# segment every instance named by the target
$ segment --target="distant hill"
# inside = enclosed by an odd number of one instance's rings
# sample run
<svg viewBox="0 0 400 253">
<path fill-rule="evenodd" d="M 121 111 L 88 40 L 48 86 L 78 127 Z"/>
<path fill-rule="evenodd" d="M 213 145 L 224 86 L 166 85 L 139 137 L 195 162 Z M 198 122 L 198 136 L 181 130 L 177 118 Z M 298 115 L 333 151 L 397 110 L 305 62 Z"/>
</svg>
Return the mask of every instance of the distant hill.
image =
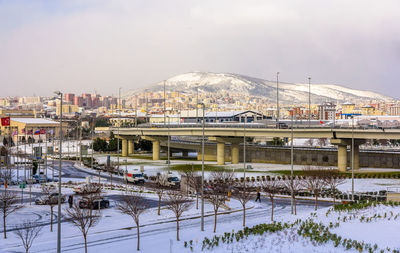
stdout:
<svg viewBox="0 0 400 253">
<path fill-rule="evenodd" d="M 276 100 L 276 81 L 270 81 L 252 77 L 237 74 L 223 73 L 199 72 L 191 72 L 172 77 L 166 80 L 166 86 L 168 91 L 176 91 L 188 93 L 195 93 L 197 87 L 201 93 L 207 92 L 212 93 L 221 92 L 245 94 L 258 97 L 265 97 L 272 102 Z M 359 90 L 347 88 L 339 85 L 327 84 L 311 84 L 311 95 L 312 103 L 321 103 L 327 101 L 332 101 L 340 103 L 346 102 L 367 102 L 373 100 L 378 100 L 387 102 L 396 100 L 394 98 L 370 91 Z M 281 103 L 287 104 L 300 103 L 308 103 L 308 84 L 292 83 L 279 82 L 279 95 Z M 147 88 L 150 91 L 163 90 L 163 81 Z M 130 91 L 123 95 L 127 97 L 144 90 L 138 91 Z"/>
</svg>

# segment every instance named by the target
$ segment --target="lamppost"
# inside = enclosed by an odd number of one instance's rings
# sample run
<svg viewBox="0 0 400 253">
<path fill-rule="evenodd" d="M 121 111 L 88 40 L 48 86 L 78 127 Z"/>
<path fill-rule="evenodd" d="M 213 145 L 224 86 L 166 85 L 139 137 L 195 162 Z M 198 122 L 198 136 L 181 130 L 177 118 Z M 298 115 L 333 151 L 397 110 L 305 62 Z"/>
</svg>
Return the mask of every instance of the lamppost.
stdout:
<svg viewBox="0 0 400 253">
<path fill-rule="evenodd" d="M 166 124 L 166 84 L 165 79 L 163 83 L 164 89 L 164 101 L 163 106 L 164 108 L 163 107 L 164 115 L 164 127 Z"/>
<path fill-rule="evenodd" d="M 244 126 L 243 124 L 244 129 L 243 134 L 243 167 L 244 165 L 243 169 L 244 185 L 245 188 L 246 174 L 246 127 L 247 115 L 245 115 L 244 122 Z"/>
<path fill-rule="evenodd" d="M 351 146 L 352 154 L 352 201 L 354 201 L 354 114 L 352 117 L 352 142 Z"/>
<path fill-rule="evenodd" d="M 118 118 L 118 130 L 117 147 L 117 167 L 119 172 L 119 165 L 120 167 L 119 158 L 120 150 L 119 148 L 120 144 L 119 146 L 120 141 L 119 143 L 120 132 L 121 116 L 121 110 L 122 106 L 120 106 L 120 100 L 121 86 L 119 89 L 118 104 L 117 102 L 118 106 L 119 113 Z"/>
<path fill-rule="evenodd" d="M 308 123 L 309 128 L 311 124 L 311 77 L 308 77 L 309 85 L 309 108 Z"/>
<path fill-rule="evenodd" d="M 59 91 L 56 91 L 55 94 L 59 96 L 60 96 L 60 103 L 61 107 L 60 114 L 60 129 L 59 133 L 60 137 L 59 156 L 59 160 L 58 181 L 58 206 L 57 225 L 57 253 L 61 253 L 61 202 L 61 176 L 62 156 L 62 135 L 63 137 L 62 128 L 62 111 L 63 97 L 63 93 Z"/>
<path fill-rule="evenodd" d="M 293 144 L 294 142 L 293 137 L 294 139 L 293 130 L 293 124 L 294 110 L 292 109 L 290 110 L 291 114 L 291 183 L 290 181 L 291 187 L 291 214 L 293 214 L 294 208 L 294 199 L 293 182 L 293 178 L 294 174 L 293 170 L 294 152 Z"/>
<path fill-rule="evenodd" d="M 199 104 L 200 105 L 202 106 L 203 113 L 202 118 L 203 116 L 202 127 L 202 162 L 201 187 L 201 231 L 204 231 L 204 164 L 205 140 L 205 105 L 204 103 L 195 104 L 197 108 Z"/>
<path fill-rule="evenodd" d="M 279 127 L 279 119 L 280 115 L 279 100 L 279 72 L 277 72 L 276 75 L 277 91 L 277 127 Z"/>
<path fill-rule="evenodd" d="M 168 173 L 170 170 L 170 117 L 169 115 L 167 116 L 168 120 L 168 132 L 167 147 L 167 153 Z"/>
</svg>

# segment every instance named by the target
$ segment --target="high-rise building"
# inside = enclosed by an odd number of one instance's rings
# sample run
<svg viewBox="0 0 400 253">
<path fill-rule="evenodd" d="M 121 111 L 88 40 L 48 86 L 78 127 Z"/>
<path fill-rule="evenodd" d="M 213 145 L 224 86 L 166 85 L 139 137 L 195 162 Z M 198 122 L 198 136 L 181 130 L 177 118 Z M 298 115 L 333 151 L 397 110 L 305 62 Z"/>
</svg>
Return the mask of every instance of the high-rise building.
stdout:
<svg viewBox="0 0 400 253">
<path fill-rule="evenodd" d="M 336 106 L 334 103 L 330 102 L 326 102 L 326 103 L 319 105 L 318 106 L 318 115 L 320 120 L 334 120 L 336 116 Z"/>
<path fill-rule="evenodd" d="M 63 99 L 67 102 L 70 102 L 71 104 L 75 104 L 74 103 L 75 94 L 70 93 L 66 93 L 65 95 L 65 99 Z"/>
<path fill-rule="evenodd" d="M 83 98 L 79 96 L 75 96 L 74 99 L 74 105 L 78 105 L 76 106 L 82 107 L 83 105 Z"/>
</svg>

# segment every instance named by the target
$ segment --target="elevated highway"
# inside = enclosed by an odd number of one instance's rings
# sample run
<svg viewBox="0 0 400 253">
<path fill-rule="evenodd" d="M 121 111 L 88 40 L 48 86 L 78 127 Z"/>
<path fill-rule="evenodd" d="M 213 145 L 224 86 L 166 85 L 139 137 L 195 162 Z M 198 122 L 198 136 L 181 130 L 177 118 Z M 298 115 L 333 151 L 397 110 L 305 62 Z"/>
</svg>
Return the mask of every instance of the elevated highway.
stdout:
<svg viewBox="0 0 400 253">
<path fill-rule="evenodd" d="M 235 164 L 239 162 L 239 143 L 242 143 L 244 136 L 248 137 L 291 138 L 293 131 L 293 138 L 329 138 L 331 143 L 338 146 L 338 169 L 344 172 L 347 168 L 347 147 L 351 145 L 354 138 L 354 169 L 359 169 L 359 145 L 370 139 L 400 139 L 400 129 L 367 129 L 357 127 L 353 128 L 311 127 L 310 128 L 298 127 L 283 129 L 278 129 L 259 124 L 247 124 L 240 123 L 236 124 L 205 124 L 204 130 L 202 124 L 179 124 L 140 125 L 137 127 L 112 127 L 101 130 L 106 131 L 113 131 L 116 136 L 122 140 L 122 155 L 127 156 L 133 153 L 134 148 L 134 140 L 140 138 L 152 141 L 153 145 L 153 160 L 160 160 L 160 142 L 167 140 L 168 136 L 194 136 L 201 137 L 204 131 L 204 135 L 210 141 L 217 143 L 217 163 L 221 165 L 225 164 L 225 144 L 230 142 L 231 152 L 231 162 Z"/>
</svg>

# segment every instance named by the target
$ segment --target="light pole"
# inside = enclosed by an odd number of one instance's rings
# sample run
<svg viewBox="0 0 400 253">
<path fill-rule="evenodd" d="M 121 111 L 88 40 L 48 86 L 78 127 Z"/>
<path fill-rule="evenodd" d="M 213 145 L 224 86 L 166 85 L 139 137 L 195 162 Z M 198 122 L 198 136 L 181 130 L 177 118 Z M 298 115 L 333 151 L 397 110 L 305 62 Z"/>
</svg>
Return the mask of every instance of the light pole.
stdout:
<svg viewBox="0 0 400 253">
<path fill-rule="evenodd" d="M 120 109 L 120 100 L 121 86 L 119 89 L 118 101 L 117 105 L 118 104 L 119 115 L 118 116 L 118 130 L 117 147 L 117 167 L 119 172 L 119 165 L 120 167 L 119 158 L 120 150 L 119 148 L 120 144 L 119 146 L 120 141 L 119 143 L 120 132 L 121 116 L 121 111 L 122 105 Z"/>
<path fill-rule="evenodd" d="M 60 103 L 61 107 L 60 114 L 60 129 L 59 133 L 60 137 L 59 156 L 59 161 L 58 180 L 58 205 L 57 226 L 57 253 L 61 253 L 61 202 L 61 176 L 62 156 L 62 111 L 63 93 L 59 91 L 56 91 L 55 94 L 60 96 Z"/>
<path fill-rule="evenodd" d="M 352 142 L 351 146 L 352 154 L 352 201 L 354 201 L 354 114 L 352 117 Z"/>
<path fill-rule="evenodd" d="M 294 113 L 293 109 L 290 110 L 291 114 L 291 183 L 290 181 L 291 187 L 291 214 L 293 214 L 294 208 L 294 199 L 293 182 L 293 178 L 294 174 L 293 169 L 294 151 L 293 144 L 294 140 L 292 139 L 294 138 L 293 131 L 293 121 Z"/>
<path fill-rule="evenodd" d="M 164 101 L 163 106 L 164 108 L 163 107 L 164 115 L 164 127 L 166 124 L 166 86 L 165 79 L 163 83 L 164 89 Z"/>
<path fill-rule="evenodd" d="M 202 103 L 199 103 L 198 100 L 198 86 L 197 84 L 196 91 L 196 124 L 198 124 L 198 105 Z"/>
<path fill-rule="evenodd" d="M 279 101 L 279 72 L 277 72 L 276 75 L 277 92 L 277 113 L 276 111 L 277 115 L 277 126 L 279 126 L 279 118 L 280 114 Z"/>
<path fill-rule="evenodd" d="M 201 187 L 201 231 L 204 231 L 204 164 L 205 140 L 205 105 L 204 103 L 200 103 L 200 105 L 202 105 L 203 114 L 202 129 L 202 162 Z M 197 108 L 199 104 L 196 104 L 196 106 Z"/>
<path fill-rule="evenodd" d="M 243 180 L 244 184 L 244 188 L 246 186 L 245 181 L 246 183 L 246 127 L 247 115 L 245 115 L 244 122 L 243 140 L 243 167 L 244 165 L 243 170 L 244 168 L 243 172 L 244 182 Z"/>
<path fill-rule="evenodd" d="M 168 169 L 168 173 L 170 170 L 170 116 L 166 116 L 168 117 L 168 132 L 167 147 L 167 157 Z"/>
<path fill-rule="evenodd" d="M 309 108 L 308 123 L 309 128 L 311 124 L 311 77 L 308 77 L 309 85 Z"/>
</svg>

